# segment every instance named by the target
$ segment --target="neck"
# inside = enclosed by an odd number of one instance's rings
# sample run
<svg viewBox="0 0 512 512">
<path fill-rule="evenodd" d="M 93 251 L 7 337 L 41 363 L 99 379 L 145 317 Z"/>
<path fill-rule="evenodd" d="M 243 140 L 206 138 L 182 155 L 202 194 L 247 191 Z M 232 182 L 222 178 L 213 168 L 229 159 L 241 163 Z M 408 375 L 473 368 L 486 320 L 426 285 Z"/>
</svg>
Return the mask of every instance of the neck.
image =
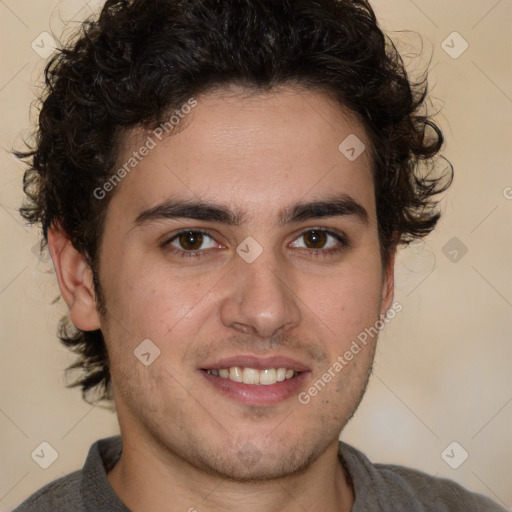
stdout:
<svg viewBox="0 0 512 512">
<path fill-rule="evenodd" d="M 163 512 L 179 510 L 194 512 L 213 512 L 240 509 L 242 503 L 244 512 L 259 512 L 263 510 L 271 512 L 290 512 L 300 510 L 315 512 L 330 510 L 338 512 L 350 512 L 354 499 L 354 493 L 347 474 L 338 458 L 338 444 L 336 440 L 302 473 L 262 482 L 233 482 L 219 475 L 213 475 L 164 450 L 159 445 L 140 441 L 139 437 L 123 433 L 123 453 L 115 467 L 106 475 L 115 492 L 132 512 Z"/>
</svg>

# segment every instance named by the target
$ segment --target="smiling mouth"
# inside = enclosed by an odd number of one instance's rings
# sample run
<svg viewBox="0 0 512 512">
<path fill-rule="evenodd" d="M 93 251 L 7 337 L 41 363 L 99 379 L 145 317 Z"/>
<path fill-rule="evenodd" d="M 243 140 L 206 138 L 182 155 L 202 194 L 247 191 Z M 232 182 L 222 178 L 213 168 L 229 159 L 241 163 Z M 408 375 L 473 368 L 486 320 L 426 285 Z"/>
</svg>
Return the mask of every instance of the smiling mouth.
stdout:
<svg viewBox="0 0 512 512">
<path fill-rule="evenodd" d="M 202 369 L 209 375 L 213 375 L 223 379 L 229 380 L 234 382 L 252 385 L 270 385 L 274 384 L 295 378 L 301 373 L 292 369 L 282 367 L 276 368 L 257 369 L 248 367 L 236 367 L 217 369 Z"/>
</svg>

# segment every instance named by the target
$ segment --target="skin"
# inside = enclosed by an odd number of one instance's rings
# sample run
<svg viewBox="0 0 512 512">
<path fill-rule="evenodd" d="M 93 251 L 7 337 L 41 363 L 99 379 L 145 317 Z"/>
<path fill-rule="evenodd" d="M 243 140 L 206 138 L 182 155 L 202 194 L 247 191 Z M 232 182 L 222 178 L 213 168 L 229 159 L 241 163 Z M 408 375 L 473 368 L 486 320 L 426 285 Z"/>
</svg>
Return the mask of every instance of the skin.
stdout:
<svg viewBox="0 0 512 512">
<path fill-rule="evenodd" d="M 90 268 L 59 229 L 50 231 L 49 243 L 60 286 L 75 325 L 84 330 L 102 328 L 110 354 L 114 396 L 123 440 L 123 456 L 108 476 L 111 486 L 131 510 L 148 512 L 177 510 L 310 511 L 350 511 L 355 493 L 337 456 L 338 436 L 362 399 L 374 356 L 375 338 L 306 405 L 299 403 L 296 394 L 274 405 L 248 406 L 220 393 L 197 371 L 208 361 L 239 354 L 289 356 L 310 367 L 302 392 L 319 379 L 362 331 L 376 322 L 391 306 L 393 291 L 393 256 L 385 269 L 381 261 L 369 151 L 351 163 L 337 148 L 349 134 L 354 134 L 369 147 L 369 141 L 359 120 L 322 93 L 285 88 L 255 95 L 235 89 L 205 93 L 177 131 L 157 145 L 117 187 L 108 208 L 101 246 L 99 274 L 107 315 L 98 314 Z M 213 203 L 241 215 L 239 225 L 183 218 L 160 219 L 136 224 L 137 216 L 164 201 L 180 199 Z M 355 215 L 336 215 L 281 224 L 278 215 L 297 203 L 329 200 L 344 193 L 366 210 L 367 220 Z M 180 241 L 161 246 L 183 228 L 209 231 L 197 255 L 178 254 Z M 139 128 L 127 133 L 118 163 L 120 167 L 149 135 Z M 133 354 L 143 339 L 150 339 L 160 350 L 160 356 L 149 366 L 144 366 Z M 237 255 L 236 247 L 250 235 L 264 251 L 252 264 Z M 330 236 L 320 239 L 306 235 L 313 227 L 344 235 L 347 245 Z M 329 252 L 320 253 L 324 242 Z"/>
</svg>

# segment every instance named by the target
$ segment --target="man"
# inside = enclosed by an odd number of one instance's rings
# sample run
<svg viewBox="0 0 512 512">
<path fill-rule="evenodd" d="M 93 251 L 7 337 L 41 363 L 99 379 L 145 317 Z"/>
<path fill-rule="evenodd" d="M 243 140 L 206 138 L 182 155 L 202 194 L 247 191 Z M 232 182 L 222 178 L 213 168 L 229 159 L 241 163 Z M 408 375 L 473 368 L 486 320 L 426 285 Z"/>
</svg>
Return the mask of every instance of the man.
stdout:
<svg viewBox="0 0 512 512">
<path fill-rule="evenodd" d="M 122 435 L 93 444 L 83 470 L 51 483 L 23 503 L 16 511 L 311 511 L 499 511 L 500 506 L 451 482 L 398 466 L 373 465 L 360 452 L 337 439 L 362 398 L 371 371 L 378 331 L 400 307 L 393 303 L 393 271 L 396 246 L 430 233 L 439 218 L 433 197 L 447 188 L 452 176 L 421 178 L 424 165 L 434 164 L 444 139 L 432 120 L 419 114 L 427 87 L 410 85 L 395 48 L 384 38 L 367 1 L 255 0 L 108 0 L 98 20 L 85 24 L 82 36 L 50 62 L 36 148 L 30 154 L 24 189 L 30 199 L 21 211 L 28 220 L 41 223 L 72 324 L 60 336 L 80 356 L 74 367 L 84 370 L 78 384 L 87 398 L 114 399 Z"/>
</svg>

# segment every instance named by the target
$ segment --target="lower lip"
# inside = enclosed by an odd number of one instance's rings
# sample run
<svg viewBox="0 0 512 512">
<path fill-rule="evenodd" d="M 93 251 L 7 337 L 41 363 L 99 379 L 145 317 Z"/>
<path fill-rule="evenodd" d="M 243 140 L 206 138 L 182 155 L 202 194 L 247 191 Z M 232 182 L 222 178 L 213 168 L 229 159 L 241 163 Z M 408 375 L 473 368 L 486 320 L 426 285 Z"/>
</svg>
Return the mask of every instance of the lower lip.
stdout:
<svg viewBox="0 0 512 512">
<path fill-rule="evenodd" d="M 199 371 L 207 381 L 219 391 L 245 405 L 258 406 L 272 405 L 280 402 L 294 395 L 298 394 L 300 389 L 303 388 L 310 372 L 302 372 L 290 379 L 270 385 L 252 385 L 233 381 L 229 379 L 209 374 L 204 370 Z"/>
</svg>

